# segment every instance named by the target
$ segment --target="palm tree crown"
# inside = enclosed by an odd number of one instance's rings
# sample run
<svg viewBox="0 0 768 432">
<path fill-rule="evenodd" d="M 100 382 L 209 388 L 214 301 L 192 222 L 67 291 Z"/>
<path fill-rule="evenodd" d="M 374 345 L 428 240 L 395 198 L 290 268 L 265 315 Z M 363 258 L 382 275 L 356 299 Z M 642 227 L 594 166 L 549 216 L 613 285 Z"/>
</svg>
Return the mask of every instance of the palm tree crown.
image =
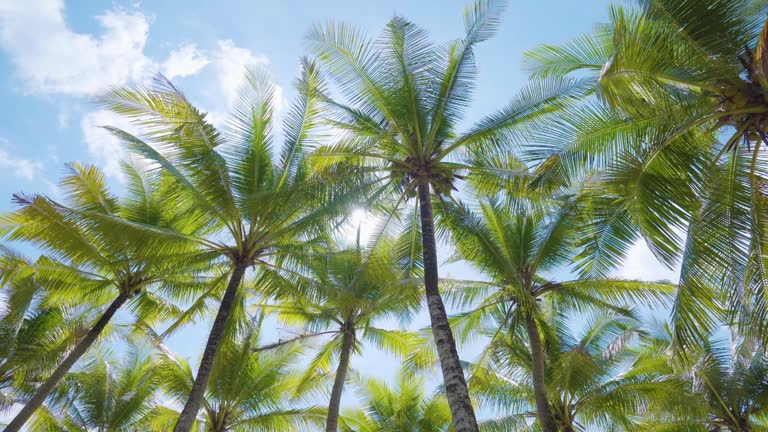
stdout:
<svg viewBox="0 0 768 432">
<path fill-rule="evenodd" d="M 587 169 L 599 168 L 604 181 L 601 191 L 609 208 L 596 209 L 595 237 L 607 254 L 620 256 L 637 237 L 634 231 L 640 231 L 657 257 L 671 267 L 682 256 L 681 287 L 675 307 L 675 332 L 678 342 L 702 341 L 721 322 L 734 323 L 755 334 L 765 334 L 766 309 L 765 244 L 765 137 L 768 83 L 765 60 L 768 47 L 768 29 L 764 15 L 747 0 L 717 0 L 704 2 L 685 0 L 639 0 L 636 7 L 611 6 L 609 22 L 599 25 L 594 32 L 559 46 L 544 45 L 527 54 L 535 78 L 558 79 L 576 74 L 590 80 L 595 97 L 587 99 L 550 124 L 553 134 L 545 133 L 540 155 L 551 157 L 550 177 L 567 178 Z"/>
<path fill-rule="evenodd" d="M 311 177 L 304 162 L 303 151 L 316 122 L 317 104 L 313 95 L 322 89 L 315 66 L 305 62 L 296 103 L 287 115 L 284 127 L 285 141 L 278 151 L 274 152 L 271 132 L 274 112 L 275 85 L 263 71 L 252 69 L 248 71 L 225 134 L 219 131 L 168 81 L 159 76 L 152 88 L 116 88 L 99 98 L 103 106 L 132 120 L 142 130 L 142 138 L 114 128 L 109 129 L 131 148 L 152 162 L 152 169 L 162 173 L 169 179 L 173 192 L 200 211 L 199 217 L 214 230 L 212 236 L 185 237 L 202 246 L 210 259 L 228 258 L 230 269 L 229 282 L 222 298 L 190 397 L 175 429 L 180 432 L 189 430 L 201 404 L 216 352 L 230 323 L 229 318 L 246 271 L 253 265 L 279 267 L 280 255 L 299 246 L 302 240 L 310 240 L 321 225 L 337 214 L 349 198 L 338 187 L 331 196 L 326 182 Z M 169 239 L 178 237 L 177 233 L 154 233 L 159 237 Z"/>
<path fill-rule="evenodd" d="M 471 99 L 475 76 L 474 47 L 495 35 L 505 7 L 504 1 L 476 0 L 469 4 L 464 13 L 465 34 L 462 38 L 440 45 L 431 44 L 427 33 L 399 15 L 389 21 L 377 42 L 345 23 L 313 27 L 308 36 L 309 45 L 320 63 L 325 68 L 346 98 L 345 103 L 320 93 L 327 125 L 337 134 L 336 142 L 316 149 L 312 160 L 318 168 L 353 166 L 373 179 L 378 186 L 368 199 L 378 207 L 381 198 L 391 198 L 386 226 L 408 198 L 418 196 L 417 207 L 406 225 L 406 246 L 401 249 L 404 261 L 410 259 L 412 270 L 423 270 L 427 303 L 449 402 L 457 431 L 477 431 L 477 424 L 443 302 L 438 291 L 437 258 L 432 198 L 451 199 L 451 194 L 466 175 L 491 176 L 510 172 L 472 163 L 476 153 L 490 153 L 501 148 L 507 149 L 526 120 L 550 111 L 558 106 L 556 95 L 579 90 L 578 80 L 568 80 L 542 87 L 527 88 L 508 107 L 488 117 L 462 135 L 456 130 Z"/>
<path fill-rule="evenodd" d="M 657 381 L 661 386 L 655 394 L 640 430 L 657 430 L 665 425 L 672 430 L 723 430 L 744 432 L 764 430 L 768 425 L 767 409 L 768 393 L 768 360 L 763 346 L 755 341 L 739 337 L 728 339 L 711 338 L 704 344 L 686 352 L 685 356 L 675 355 L 672 331 L 667 327 L 662 327 L 644 339 L 644 343 L 639 352 L 640 356 L 632 368 L 654 373 Z"/>
<path fill-rule="evenodd" d="M 74 306 L 84 304 L 103 305 L 106 300 L 112 301 L 100 317 L 64 358 L 57 368 L 38 388 L 6 430 L 17 431 L 76 362 L 100 336 L 118 310 L 128 301 L 137 319 L 147 323 L 177 317 L 184 312 L 170 300 L 184 300 L 202 292 L 211 283 L 205 273 L 211 266 L 195 258 L 197 250 L 196 244 L 176 239 L 159 242 L 152 232 L 170 231 L 182 236 L 192 235 L 205 229 L 187 202 L 166 203 L 167 184 L 162 177 L 147 172 L 138 164 L 125 164 L 124 170 L 129 179 L 129 194 L 122 202 L 109 192 L 103 174 L 93 166 L 73 164 L 68 167 L 69 174 L 60 181 L 67 201 L 63 204 L 41 195 L 15 197 L 21 208 L 3 216 L 4 228 L 0 233 L 12 240 L 22 240 L 37 245 L 50 254 L 41 256 L 29 269 L 34 271 L 34 282 L 46 288 L 41 305 Z M 115 219 L 128 226 L 139 225 L 147 228 L 142 232 L 118 230 L 110 224 Z"/>
<path fill-rule="evenodd" d="M 388 318 L 395 318 L 405 322 L 419 310 L 421 297 L 418 288 L 420 283 L 403 278 L 403 274 L 393 257 L 393 247 L 381 245 L 372 251 L 361 247 L 359 240 L 354 247 L 339 250 L 336 246 L 319 247 L 317 251 L 303 258 L 298 257 L 306 274 L 292 280 L 280 278 L 275 281 L 273 289 L 277 304 L 264 309 L 276 312 L 280 321 L 293 325 L 300 324 L 308 332 L 292 340 L 303 340 L 310 337 L 333 335 L 324 345 L 309 365 L 304 376 L 304 380 L 311 380 L 319 370 L 328 370 L 332 354 L 339 351 L 339 362 L 329 404 L 329 414 L 326 430 L 332 431 L 337 429 L 341 397 L 352 354 L 361 351 L 360 342 L 364 341 L 404 357 L 408 355 L 415 338 L 406 331 L 390 330 L 377 327 L 377 323 Z M 288 344 L 289 340 L 272 345 Z"/>
<path fill-rule="evenodd" d="M 259 341 L 258 325 L 248 323 L 243 332 L 224 342 L 215 362 L 210 383 L 203 402 L 201 414 L 197 419 L 198 430 L 209 432 L 242 431 L 303 431 L 314 425 L 320 426 L 325 418 L 326 410 L 319 407 L 294 408 L 289 402 L 303 397 L 309 390 L 300 388 L 300 375 L 293 370 L 303 351 L 300 347 L 281 347 L 267 351 L 253 352 Z M 189 365 L 166 351 L 165 357 L 161 362 L 159 376 L 163 379 L 165 391 L 174 399 L 181 402 L 185 401 L 194 383 L 194 374 Z M 174 425 L 178 412 L 161 406 L 149 415 L 152 423 L 160 430 L 166 430 Z M 314 376 L 309 384 L 309 389 L 323 377 Z"/>
<path fill-rule="evenodd" d="M 93 356 L 78 371 L 68 374 L 48 405 L 37 414 L 31 424 L 33 431 L 58 431 L 77 432 L 89 430 L 116 431 L 129 431 L 146 430 L 146 415 L 158 402 L 156 393 L 160 385 L 155 363 L 139 349 L 134 349 L 132 353 L 127 353 L 119 362 L 111 361 L 100 355 Z"/>
<path fill-rule="evenodd" d="M 424 387 L 424 379 L 401 371 L 393 386 L 379 379 L 371 378 L 361 379 L 357 386 L 359 395 L 364 402 L 362 408 L 346 410 L 343 419 L 342 430 L 346 432 L 372 432 L 385 430 L 395 432 L 439 432 L 451 430 L 450 412 L 444 395 L 437 394 L 430 396 L 426 394 Z"/>
<path fill-rule="evenodd" d="M 564 315 L 556 316 L 546 324 L 545 334 L 549 336 L 545 353 L 549 367 L 545 377 L 546 387 L 553 417 L 560 431 L 598 430 L 633 430 L 635 417 L 644 414 L 648 402 L 666 388 L 664 383 L 657 381 L 660 370 L 632 369 L 632 364 L 638 357 L 636 343 L 644 334 L 639 321 L 629 314 L 598 312 L 585 317 L 585 328 L 577 333 L 568 328 L 575 321 Z M 500 430 L 528 430 L 535 400 L 531 390 L 531 355 L 528 347 L 522 343 L 523 339 L 512 330 L 494 342 L 488 367 L 479 369 L 472 384 L 483 403 L 501 412 L 500 416 L 487 422 Z"/>
<path fill-rule="evenodd" d="M 499 196 L 488 200 L 480 201 L 477 213 L 467 206 L 447 206 L 441 217 L 456 239 L 456 246 L 461 258 L 476 266 L 490 279 L 486 282 L 455 281 L 448 295 L 461 305 L 474 307 L 454 318 L 454 325 L 464 339 L 480 329 L 490 338 L 490 343 L 477 362 L 480 367 L 484 367 L 495 340 L 509 333 L 516 335 L 518 327 L 526 330 L 531 352 L 534 390 L 539 420 L 544 431 L 553 432 L 558 429 L 545 390 L 548 365 L 545 356 L 546 339 L 542 339 L 546 314 L 601 309 L 622 310 L 622 305 L 632 301 L 661 302 L 675 290 L 670 284 L 600 278 L 584 278 L 568 281 L 551 280 L 547 273 L 569 263 L 576 258 L 579 251 L 576 243 L 579 238 L 581 215 L 573 212 L 575 203 L 571 200 L 534 206 L 513 206 Z"/>
</svg>

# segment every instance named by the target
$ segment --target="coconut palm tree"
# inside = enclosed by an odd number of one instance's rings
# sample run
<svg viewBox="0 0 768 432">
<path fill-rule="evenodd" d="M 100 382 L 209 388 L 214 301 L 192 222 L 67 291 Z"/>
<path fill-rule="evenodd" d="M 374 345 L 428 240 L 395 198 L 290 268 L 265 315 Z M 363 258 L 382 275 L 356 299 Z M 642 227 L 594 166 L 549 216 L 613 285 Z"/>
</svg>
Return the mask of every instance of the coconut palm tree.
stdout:
<svg viewBox="0 0 768 432">
<path fill-rule="evenodd" d="M 245 331 L 224 342 L 214 364 L 209 385 L 204 398 L 202 413 L 196 420 L 196 429 L 208 432 L 243 431 L 294 431 L 307 430 L 311 426 L 321 426 L 326 416 L 326 409 L 314 406 L 298 408 L 287 402 L 303 397 L 307 392 L 300 388 L 301 376 L 292 369 L 300 360 L 303 349 L 299 344 L 254 352 L 258 342 L 258 327 L 247 323 Z M 176 401 L 185 401 L 194 383 L 194 374 L 189 364 L 166 351 L 160 375 L 165 392 Z M 170 429 L 178 416 L 178 412 L 166 407 L 158 407 L 147 416 L 157 431 Z M 310 386 L 319 384 L 324 377 L 314 376 Z"/>
<path fill-rule="evenodd" d="M 128 181 L 129 194 L 123 201 L 119 200 L 109 192 L 103 174 L 93 166 L 73 164 L 60 184 L 67 201 L 62 204 L 44 196 L 15 196 L 20 209 L 2 216 L 4 224 L 2 234 L 8 239 L 26 241 L 48 252 L 27 268 L 34 273 L 33 280 L 46 290 L 41 307 L 89 304 L 101 307 L 108 302 L 108 306 L 68 352 L 48 378 L 42 383 L 7 427 L 7 431 L 18 431 L 83 354 L 97 341 L 117 312 L 130 300 L 130 308 L 139 319 L 150 322 L 174 318 L 183 312 L 170 301 L 175 297 L 178 301 L 204 292 L 211 282 L 200 274 L 210 268 L 209 262 L 196 259 L 196 245 L 184 239 L 174 241 L 164 239 L 160 245 L 151 234 L 116 230 L 111 225 L 100 223 L 105 219 L 120 219 L 126 224 L 141 224 L 157 231 L 173 231 L 181 237 L 201 231 L 205 226 L 200 224 L 195 211 L 186 202 L 168 201 L 167 189 L 162 178 L 143 171 L 140 166 L 127 164 L 124 168 Z"/>
<path fill-rule="evenodd" d="M 412 375 L 402 371 L 397 377 L 393 388 L 384 380 L 372 378 L 362 378 L 357 385 L 357 393 L 362 401 L 362 407 L 346 410 L 342 418 L 341 430 L 345 432 L 374 432 L 381 431 L 404 432 L 439 432 L 451 430 L 451 414 L 444 394 L 427 395 L 425 389 L 425 380 L 421 377 Z"/>
<path fill-rule="evenodd" d="M 403 273 L 394 259 L 393 247 L 380 245 L 375 250 L 367 250 L 360 246 L 359 238 L 354 246 L 340 247 L 333 244 L 318 247 L 315 252 L 303 257 L 295 257 L 305 270 L 305 274 L 296 279 L 279 278 L 272 283 L 276 304 L 265 307 L 264 311 L 277 313 L 278 320 L 289 325 L 301 325 L 306 333 L 259 349 L 264 349 L 314 337 L 328 337 L 306 369 L 303 380 L 310 380 L 320 371 L 325 371 L 330 367 L 333 355 L 338 352 L 339 358 L 329 402 L 326 432 L 336 432 L 338 428 L 341 399 L 350 364 L 351 355 L 362 351 L 361 343 L 366 342 L 380 349 L 385 349 L 403 357 L 409 356 L 415 337 L 406 331 L 378 328 L 382 320 L 395 318 L 403 322 L 416 313 L 421 305 L 420 281 L 403 278 Z"/>
<path fill-rule="evenodd" d="M 19 324 L 17 331 L 12 334 L 13 339 L 9 339 L 7 334 L 3 334 L 3 356 L 0 362 L 0 411 L 9 408 L 16 403 L 23 403 L 30 387 L 40 382 L 41 377 L 50 374 L 51 365 L 57 364 L 57 359 L 68 349 L 71 340 L 63 330 L 68 324 L 66 318 L 58 309 L 47 309 L 33 312 Z"/>
<path fill-rule="evenodd" d="M 685 353 L 685 357 L 674 355 L 673 333 L 668 326 L 660 328 L 647 338 L 640 352 L 642 356 L 636 363 L 635 368 L 655 369 L 663 390 L 656 394 L 643 421 L 638 424 L 637 431 L 676 431 L 680 430 L 745 432 L 766 430 L 768 426 L 768 359 L 763 345 L 738 336 L 730 340 L 726 339 L 719 340 L 712 338 L 702 345 Z"/>
<path fill-rule="evenodd" d="M 392 18 L 376 42 L 347 24 L 317 25 L 307 35 L 310 48 L 347 100 L 337 100 L 324 93 L 319 95 L 325 108 L 326 124 L 333 129 L 335 142 L 317 149 L 312 159 L 316 167 L 354 166 L 374 180 L 379 187 L 369 201 L 380 210 L 383 202 L 392 202 L 386 221 L 403 221 L 409 241 L 401 248 L 402 260 L 413 262 L 412 269 L 423 272 L 428 309 L 448 399 L 457 432 L 477 431 L 477 424 L 443 301 L 438 290 L 438 270 L 433 199 L 450 200 L 452 192 L 465 175 L 507 176 L 513 171 L 471 164 L 468 155 L 493 151 L 508 152 L 528 120 L 552 111 L 562 103 L 552 96 L 580 90 L 579 81 L 571 79 L 526 87 L 509 106 L 483 120 L 463 134 L 457 133 L 457 128 L 471 99 L 475 75 L 474 48 L 496 33 L 505 5 L 503 1 L 475 0 L 469 4 L 464 13 L 465 36 L 442 45 L 432 45 L 426 32 L 399 15 Z M 416 208 L 401 220 L 392 216 L 406 204 L 409 198 L 416 198 Z"/>
<path fill-rule="evenodd" d="M 604 167 L 609 207 L 599 211 L 596 242 L 605 245 L 602 249 L 607 255 L 618 255 L 637 239 L 634 230 L 640 231 L 659 259 L 671 266 L 682 256 L 680 289 L 675 307 L 675 335 L 680 342 L 702 341 L 721 321 L 738 322 L 743 330 L 765 336 L 768 317 L 765 231 L 766 131 L 768 79 L 768 29 L 763 8 L 754 7 L 749 0 L 638 0 L 635 7 L 612 6 L 608 23 L 599 24 L 595 31 L 561 45 L 544 45 L 527 54 L 532 71 L 537 78 L 557 79 L 574 74 L 591 80 L 595 96 L 551 124 L 555 134 L 539 133 L 547 142 L 540 156 L 556 158 L 550 173 L 556 177 L 576 175 L 582 168 Z"/>
<path fill-rule="evenodd" d="M 633 430 L 635 417 L 643 414 L 649 400 L 670 389 L 664 382 L 656 381 L 659 372 L 648 368 L 633 370 L 630 365 L 638 358 L 636 343 L 643 333 L 636 318 L 622 314 L 600 312 L 584 317 L 585 327 L 577 332 L 573 330 L 573 317 L 558 315 L 543 332 L 549 336 L 545 353 L 549 367 L 545 376 L 545 385 L 552 414 L 558 431 L 569 432 L 588 430 Z M 521 336 L 512 329 L 495 341 L 488 367 L 479 369 L 470 383 L 479 400 L 503 414 L 485 423 L 500 430 L 533 430 L 530 420 L 536 407 L 531 381 L 532 371 L 531 352 Z"/>
<path fill-rule="evenodd" d="M 509 333 L 517 335 L 517 328 L 523 329 L 528 342 L 532 386 L 538 420 L 544 432 L 556 432 L 558 427 L 547 391 L 547 373 L 554 365 L 548 364 L 546 356 L 547 341 L 541 337 L 545 332 L 547 314 L 600 309 L 623 311 L 623 305 L 634 301 L 646 304 L 662 304 L 675 291 L 672 284 L 603 278 L 581 278 L 562 282 L 551 277 L 553 273 L 577 259 L 580 251 L 577 242 L 584 218 L 574 199 L 565 200 L 556 205 L 510 205 L 500 195 L 490 199 L 478 201 L 476 211 L 468 206 L 445 206 L 440 219 L 454 237 L 458 256 L 481 271 L 489 279 L 483 282 L 461 281 L 446 281 L 449 288 L 445 295 L 469 310 L 454 317 L 451 322 L 462 340 L 475 335 L 478 330 L 490 339 L 489 344 L 476 361 L 477 367 L 486 367 L 496 340 Z"/>
<path fill-rule="evenodd" d="M 274 148 L 272 132 L 276 87 L 264 71 L 249 69 L 245 75 L 246 84 L 242 87 L 226 130 L 222 133 L 169 82 L 159 75 L 152 87 L 115 88 L 98 98 L 102 106 L 131 120 L 141 132 L 139 137 L 114 128 L 108 128 L 129 147 L 151 161 L 153 169 L 166 174 L 178 199 L 188 202 L 199 210 L 199 217 L 211 227 L 214 233 L 192 239 L 204 248 L 206 257 L 228 259 L 229 280 L 211 329 L 190 395 L 174 431 L 189 432 L 202 402 L 216 354 L 225 334 L 233 306 L 246 271 L 253 266 L 278 267 L 280 255 L 300 248 L 303 241 L 310 241 L 314 231 L 344 209 L 343 204 L 351 199 L 348 193 L 337 186 L 331 191 L 325 179 L 311 177 L 304 163 L 303 150 L 311 140 L 310 134 L 316 123 L 318 107 L 313 94 L 323 89 L 315 67 L 305 61 L 296 102 L 285 117 L 283 146 Z M 173 238 L 176 233 L 166 233 L 165 238 Z M 113 225 L 120 226 L 121 221 L 114 220 Z"/>
<path fill-rule="evenodd" d="M 43 289 L 35 282 L 30 262 L 23 256 L 0 245 L 0 281 L 2 288 L 0 295 L 5 306 L 0 318 L 0 410 L 11 407 L 14 403 L 23 403 L 29 392 L 43 378 L 50 374 L 62 355 L 71 348 L 73 336 L 82 330 L 82 325 L 87 311 L 68 311 L 56 307 L 38 308 L 36 304 L 40 299 Z"/>
<path fill-rule="evenodd" d="M 134 349 L 118 360 L 109 360 L 101 355 L 97 355 L 84 364 L 82 368 L 67 375 L 45 408 L 38 410 L 31 424 L 31 430 L 43 432 L 50 431 L 80 432 L 89 430 L 112 431 L 130 431 L 149 430 L 145 427 L 146 416 L 158 402 L 159 375 L 155 372 L 156 366 L 150 357 L 138 350 Z"/>
</svg>

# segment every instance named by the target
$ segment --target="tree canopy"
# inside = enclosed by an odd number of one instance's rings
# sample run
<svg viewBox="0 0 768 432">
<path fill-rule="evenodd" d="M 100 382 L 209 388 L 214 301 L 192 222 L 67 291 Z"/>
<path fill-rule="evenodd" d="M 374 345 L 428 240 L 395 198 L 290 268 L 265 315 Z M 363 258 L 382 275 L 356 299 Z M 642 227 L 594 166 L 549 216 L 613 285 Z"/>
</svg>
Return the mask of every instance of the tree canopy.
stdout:
<svg viewBox="0 0 768 432">
<path fill-rule="evenodd" d="M 536 46 L 523 59 L 531 77 L 520 89 L 508 89 L 509 104 L 479 119 L 467 119 L 477 81 L 476 48 L 496 34 L 510 5 L 501 0 L 470 0 L 464 12 L 464 32 L 442 44 L 405 17 L 394 15 L 375 38 L 347 23 L 332 21 L 310 27 L 292 104 L 278 116 L 279 90 L 264 68 L 248 67 L 226 122 L 214 121 L 167 78 L 104 89 L 93 102 L 131 124 L 135 133 L 104 124 L 129 154 L 122 167 L 125 184 L 113 185 L 95 164 L 68 163 L 57 194 L 13 194 L 14 209 L 0 215 L 0 410 L 14 413 L 5 431 L 303 431 L 494 432 L 657 431 L 750 432 L 768 430 L 768 49 L 766 4 L 744 0 L 641 0 L 609 7 L 608 21 L 566 43 Z M 680 270 L 678 281 L 621 278 L 628 251 L 638 244 L 649 249 L 660 264 Z M 199 335 L 199 356 L 188 359 L 173 351 L 167 341 L 185 328 Z M 399 372 L 388 381 L 361 367 L 360 356 L 374 356 Z M 461 279 L 448 276 L 439 260 L 446 258 L 477 276 Z M 355 227 L 353 213 L 370 215 Z"/>
</svg>

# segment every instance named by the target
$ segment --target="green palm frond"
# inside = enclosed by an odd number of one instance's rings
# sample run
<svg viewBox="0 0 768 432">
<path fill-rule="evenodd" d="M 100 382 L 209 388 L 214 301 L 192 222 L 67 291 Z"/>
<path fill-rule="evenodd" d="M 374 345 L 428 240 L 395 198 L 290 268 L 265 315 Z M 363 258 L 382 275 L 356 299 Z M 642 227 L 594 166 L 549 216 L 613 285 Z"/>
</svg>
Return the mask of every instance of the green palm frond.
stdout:
<svg viewBox="0 0 768 432">
<path fill-rule="evenodd" d="M 226 341 L 217 357 L 198 421 L 206 431 L 225 429 L 262 431 L 275 430 L 304 430 L 309 426 L 322 424 L 326 412 L 318 407 L 292 407 L 287 402 L 287 395 L 302 398 L 306 392 L 296 387 L 299 381 L 293 369 L 303 350 L 300 346 L 285 346 L 264 352 L 253 352 L 252 348 L 258 343 L 258 328 L 250 327 L 245 331 Z M 183 402 L 191 390 L 195 377 L 188 363 L 167 351 L 160 363 L 159 376 L 163 384 L 163 390 L 174 400 Z M 179 413 L 164 406 L 159 414 L 161 418 L 153 420 L 151 412 L 146 420 L 161 424 L 169 417 L 173 425 Z"/>
<path fill-rule="evenodd" d="M 721 322 L 735 323 L 755 334 L 765 333 L 761 321 L 766 308 L 762 258 L 758 258 L 762 246 L 764 158 L 759 147 L 765 145 L 762 118 L 766 112 L 763 94 L 768 83 L 763 63 L 766 33 L 765 19 L 749 1 L 711 1 L 704 5 L 688 0 L 640 0 L 635 5 L 610 7 L 608 22 L 599 24 L 593 32 L 562 45 L 545 45 L 527 54 L 529 66 L 536 78 L 546 81 L 587 76 L 595 96 L 565 107 L 560 118 L 543 118 L 536 127 L 545 143 L 536 150 L 544 168 L 541 181 L 560 182 L 597 170 L 601 173 L 585 209 L 597 215 L 580 242 L 585 249 L 578 259 L 580 273 L 605 276 L 621 259 L 640 233 L 655 256 L 670 268 L 682 259 L 680 288 L 674 314 L 677 341 L 686 345 L 702 340 Z M 609 267 L 597 266 L 598 257 Z"/>
<path fill-rule="evenodd" d="M 363 378 L 356 383 L 357 391 L 363 402 L 361 408 L 351 409 L 346 410 L 342 418 L 341 431 L 349 431 L 370 432 L 383 430 L 403 432 L 433 432 L 450 430 L 450 412 L 444 396 L 438 394 L 430 396 L 425 391 L 423 378 L 410 375 L 406 372 L 401 372 L 396 379 L 395 385 L 391 386 L 384 381 L 372 378 Z"/>
<path fill-rule="evenodd" d="M 633 427 L 635 416 L 641 415 L 647 403 L 666 387 L 655 380 L 660 374 L 658 369 L 635 375 L 625 373 L 627 363 L 636 357 L 634 344 L 646 333 L 638 327 L 639 323 L 635 318 L 621 314 L 597 313 L 590 316 L 582 333 L 576 334 L 564 328 L 557 337 L 551 333 L 550 348 L 546 350 L 548 371 L 545 377 L 550 404 L 555 420 L 561 428 L 596 427 L 606 430 L 622 430 Z M 530 355 L 522 339 L 511 333 L 495 342 L 491 364 L 479 368 L 473 376 L 472 386 L 482 404 L 493 407 L 501 412 L 500 417 L 489 420 L 488 430 L 525 430 L 538 426 L 530 421 L 535 418 L 534 394 L 530 382 Z M 560 325 L 553 322 L 547 325 Z"/>
<path fill-rule="evenodd" d="M 33 421 L 33 425 L 46 424 L 50 429 L 55 424 L 55 430 L 76 431 L 95 429 L 124 430 L 141 427 L 144 417 L 155 407 L 159 384 L 158 375 L 154 373 L 155 364 L 138 350 L 130 351 L 120 366 L 99 355 L 90 358 L 80 370 L 70 373 L 50 400 L 47 413 L 43 412 Z"/>
<path fill-rule="evenodd" d="M 696 424 L 706 429 L 721 427 L 736 429 L 747 427 L 761 428 L 765 407 L 765 378 L 766 360 L 762 347 L 743 339 L 729 341 L 708 339 L 701 346 L 688 348 L 685 359 L 675 356 L 672 331 L 668 329 L 648 340 L 642 345 L 637 365 L 639 369 L 647 369 L 646 364 L 661 361 L 660 366 L 653 366 L 662 373 L 658 376 L 664 388 L 676 391 L 662 391 L 656 395 L 649 409 L 649 414 L 638 430 L 665 430 L 667 424 L 673 430 Z"/>
</svg>

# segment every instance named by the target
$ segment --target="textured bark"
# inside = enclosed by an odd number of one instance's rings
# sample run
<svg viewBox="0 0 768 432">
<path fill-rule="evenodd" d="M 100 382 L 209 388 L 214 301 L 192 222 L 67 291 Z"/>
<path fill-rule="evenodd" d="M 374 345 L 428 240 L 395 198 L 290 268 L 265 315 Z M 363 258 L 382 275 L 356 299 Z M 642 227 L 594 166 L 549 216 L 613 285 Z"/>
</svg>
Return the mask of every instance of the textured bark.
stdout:
<svg viewBox="0 0 768 432">
<path fill-rule="evenodd" d="M 342 343 L 341 352 L 329 403 L 328 413 L 326 425 L 326 432 L 336 432 L 338 427 L 341 399 L 344 386 L 349 365 L 351 353 L 354 342 L 354 334 L 349 331 L 345 331 L 342 335 Z"/>
<path fill-rule="evenodd" d="M 234 305 L 238 290 L 248 265 L 245 261 L 239 261 L 235 265 L 216 317 L 210 332 L 191 392 L 175 426 L 174 432 L 189 432 L 194 423 L 203 400 L 213 366 L 214 360 L 222 341 L 228 320 Z"/>
<path fill-rule="evenodd" d="M 532 357 L 532 367 L 534 394 L 537 411 L 537 416 L 542 427 L 542 432 L 559 432 L 550 409 L 545 389 L 544 374 L 545 370 L 544 355 L 542 344 L 536 322 L 531 314 L 526 314 L 526 324 Z"/>
<path fill-rule="evenodd" d="M 437 252 L 433 214 L 428 180 L 422 177 L 418 184 L 418 192 L 422 233 L 424 276 L 427 304 L 431 322 L 432 330 L 438 353 L 445 388 L 455 432 L 478 432 L 477 422 L 469 395 L 468 389 L 458 354 L 455 341 L 448 319 L 444 304 L 438 289 L 438 275 Z"/>
<path fill-rule="evenodd" d="M 69 371 L 81 356 L 90 348 L 113 317 L 123 304 L 130 298 L 130 294 L 119 294 L 85 336 L 74 348 L 48 379 L 40 386 L 32 397 L 22 409 L 6 427 L 4 432 L 15 432 L 19 431 L 55 388 L 61 380 Z"/>
</svg>

